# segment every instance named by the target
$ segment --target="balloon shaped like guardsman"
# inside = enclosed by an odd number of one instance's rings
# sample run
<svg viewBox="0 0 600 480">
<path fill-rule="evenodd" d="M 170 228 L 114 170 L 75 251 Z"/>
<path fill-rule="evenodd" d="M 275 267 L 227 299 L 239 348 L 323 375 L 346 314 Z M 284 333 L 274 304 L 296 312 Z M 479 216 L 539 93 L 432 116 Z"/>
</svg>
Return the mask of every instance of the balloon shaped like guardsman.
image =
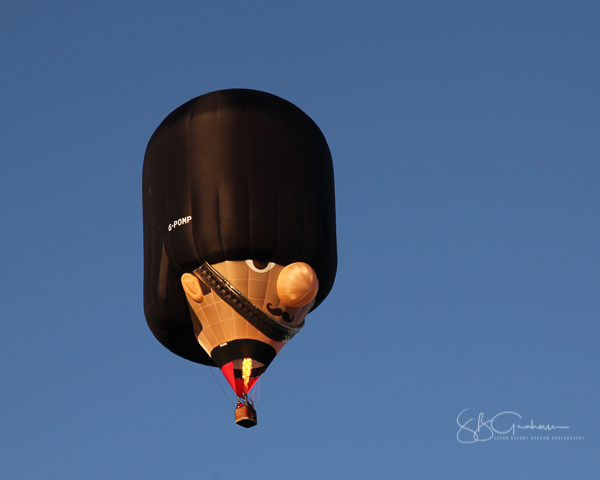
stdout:
<svg viewBox="0 0 600 480">
<path fill-rule="evenodd" d="M 256 415 L 248 395 L 253 385 L 283 347 L 305 325 L 305 317 L 323 301 L 333 286 L 337 264 L 333 165 L 329 148 L 320 129 L 304 112 L 289 102 L 271 94 L 248 89 L 229 89 L 202 95 L 177 108 L 161 123 L 149 141 L 143 167 L 144 261 L 144 303 L 147 322 L 155 337 L 172 352 L 191 361 L 220 368 L 238 397 L 235 421 L 246 427 L 256 425 Z"/>
</svg>

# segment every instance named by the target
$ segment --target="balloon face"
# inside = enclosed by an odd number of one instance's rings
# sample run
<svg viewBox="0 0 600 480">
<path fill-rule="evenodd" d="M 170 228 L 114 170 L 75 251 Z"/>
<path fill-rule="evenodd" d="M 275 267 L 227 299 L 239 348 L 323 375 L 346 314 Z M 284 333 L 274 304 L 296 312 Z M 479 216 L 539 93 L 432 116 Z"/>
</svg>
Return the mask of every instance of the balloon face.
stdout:
<svg viewBox="0 0 600 480">
<path fill-rule="evenodd" d="M 196 276 L 187 273 L 182 276 L 182 285 L 187 297 L 197 341 L 221 369 L 239 396 L 249 391 L 256 380 L 266 369 L 285 344 L 270 328 L 263 328 L 260 322 L 256 325 L 248 321 L 248 315 L 244 310 L 236 311 L 228 299 L 221 296 L 204 282 L 200 274 Z M 271 324 L 286 327 L 302 327 L 306 316 L 313 306 L 318 288 L 318 280 L 311 267 L 304 263 L 292 264 L 285 267 L 269 262 L 247 261 L 225 261 L 212 266 L 236 291 L 236 301 L 241 297 L 251 305 L 259 309 Z M 244 383 L 242 364 L 244 359 L 252 359 L 251 373 L 247 377 L 252 381 Z M 302 291 L 304 295 L 287 295 L 282 299 L 278 291 Z M 294 274 L 299 270 L 306 275 Z"/>
<path fill-rule="evenodd" d="M 303 327 L 306 316 L 324 300 L 333 286 L 337 265 L 333 168 L 330 151 L 321 130 L 305 113 L 289 102 L 268 93 L 242 89 L 231 89 L 202 95 L 177 108 L 158 127 L 147 145 L 143 171 L 144 243 L 144 298 L 146 319 L 156 338 L 173 352 L 192 361 L 221 368 L 238 395 L 247 394 L 252 385 L 286 343 Z"/>
</svg>

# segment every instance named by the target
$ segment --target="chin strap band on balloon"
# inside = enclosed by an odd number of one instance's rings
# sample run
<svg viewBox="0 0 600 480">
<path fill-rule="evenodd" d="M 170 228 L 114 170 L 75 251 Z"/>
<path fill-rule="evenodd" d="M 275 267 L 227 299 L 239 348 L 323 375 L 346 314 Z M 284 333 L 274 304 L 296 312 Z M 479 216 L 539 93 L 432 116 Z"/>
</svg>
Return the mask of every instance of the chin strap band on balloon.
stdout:
<svg viewBox="0 0 600 480">
<path fill-rule="evenodd" d="M 236 288 L 224 277 L 208 263 L 204 262 L 199 268 L 193 271 L 193 274 L 207 285 L 223 300 L 251 324 L 270 339 L 281 342 L 287 342 L 304 327 L 304 320 L 299 326 L 290 326 L 282 324 L 267 314 L 253 303 L 241 292 Z"/>
</svg>

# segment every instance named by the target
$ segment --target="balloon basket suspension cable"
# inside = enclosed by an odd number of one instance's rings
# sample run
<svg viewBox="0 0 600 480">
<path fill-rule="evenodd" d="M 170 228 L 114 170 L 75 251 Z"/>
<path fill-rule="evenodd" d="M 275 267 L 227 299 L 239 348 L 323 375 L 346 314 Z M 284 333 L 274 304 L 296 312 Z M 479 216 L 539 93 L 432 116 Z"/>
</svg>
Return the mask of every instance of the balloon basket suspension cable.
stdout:
<svg viewBox="0 0 600 480">
<path fill-rule="evenodd" d="M 242 397 L 238 397 L 237 403 L 235 411 L 235 423 L 245 428 L 251 428 L 257 424 L 257 418 L 256 411 L 254 407 L 253 402 L 245 392 Z"/>
<path fill-rule="evenodd" d="M 225 396 L 232 405 L 233 405 L 233 401 L 223 388 L 217 379 L 217 378 L 214 373 L 212 368 L 209 367 L 209 369 L 215 381 Z"/>
<path fill-rule="evenodd" d="M 257 384 L 253 390 L 252 393 L 252 400 L 254 404 L 254 400 L 256 394 L 256 403 L 258 404 L 260 400 L 260 390 L 262 377 L 259 377 Z"/>
</svg>

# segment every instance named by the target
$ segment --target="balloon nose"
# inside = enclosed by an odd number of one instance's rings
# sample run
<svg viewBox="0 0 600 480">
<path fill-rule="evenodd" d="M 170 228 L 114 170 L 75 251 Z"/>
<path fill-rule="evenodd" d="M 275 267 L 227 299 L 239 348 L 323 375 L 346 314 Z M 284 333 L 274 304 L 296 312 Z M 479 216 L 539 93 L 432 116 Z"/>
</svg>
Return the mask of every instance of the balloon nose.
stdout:
<svg viewBox="0 0 600 480">
<path fill-rule="evenodd" d="M 298 307 L 306 305 L 314 299 L 317 293 L 319 286 L 318 279 L 316 273 L 308 264 L 301 262 L 297 262 L 286 266 L 281 272 L 277 281 L 277 293 L 282 303 L 290 307 Z"/>
</svg>

